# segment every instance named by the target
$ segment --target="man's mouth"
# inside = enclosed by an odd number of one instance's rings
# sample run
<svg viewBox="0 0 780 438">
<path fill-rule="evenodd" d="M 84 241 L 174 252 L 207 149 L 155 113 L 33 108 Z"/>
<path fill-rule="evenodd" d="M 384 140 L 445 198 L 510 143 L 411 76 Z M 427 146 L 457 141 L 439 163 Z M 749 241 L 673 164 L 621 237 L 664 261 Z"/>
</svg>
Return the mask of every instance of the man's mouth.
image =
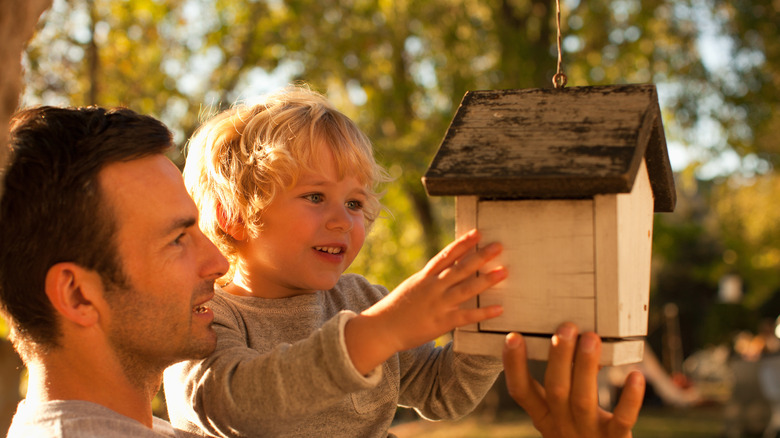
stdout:
<svg viewBox="0 0 780 438">
<path fill-rule="evenodd" d="M 206 306 L 204 305 L 194 306 L 193 311 L 194 313 L 199 314 L 205 313 L 210 309 Z"/>
<path fill-rule="evenodd" d="M 318 247 L 314 247 L 315 250 L 331 254 L 339 254 L 343 252 L 343 248 L 339 247 L 326 247 L 320 246 Z"/>
</svg>

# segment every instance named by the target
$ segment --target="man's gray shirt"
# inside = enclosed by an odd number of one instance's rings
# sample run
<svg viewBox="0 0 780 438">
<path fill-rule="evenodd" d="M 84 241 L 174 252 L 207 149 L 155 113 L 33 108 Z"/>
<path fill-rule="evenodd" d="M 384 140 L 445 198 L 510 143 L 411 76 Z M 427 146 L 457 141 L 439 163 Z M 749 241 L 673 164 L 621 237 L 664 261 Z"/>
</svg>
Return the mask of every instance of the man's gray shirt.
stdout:
<svg viewBox="0 0 780 438">
<path fill-rule="evenodd" d="M 11 426 L 8 432 L 7 438 L 51 437 L 64 438 L 123 438 L 127 437 L 142 438 L 179 438 L 193 436 L 182 432 L 174 430 L 170 423 L 155 416 L 152 430 L 141 423 L 96 403 L 77 400 L 55 401 L 40 403 L 29 403 L 24 399 L 19 404 Z"/>
</svg>

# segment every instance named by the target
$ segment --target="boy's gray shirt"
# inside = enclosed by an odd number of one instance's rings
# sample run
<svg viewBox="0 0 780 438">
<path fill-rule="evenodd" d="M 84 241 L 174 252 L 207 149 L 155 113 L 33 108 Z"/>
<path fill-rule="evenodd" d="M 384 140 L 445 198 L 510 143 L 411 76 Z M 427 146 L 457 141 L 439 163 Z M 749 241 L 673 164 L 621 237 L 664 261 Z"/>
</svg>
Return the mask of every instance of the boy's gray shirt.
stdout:
<svg viewBox="0 0 780 438">
<path fill-rule="evenodd" d="M 40 403 L 29 403 L 24 399 L 19 404 L 6 438 L 52 437 L 63 438 L 167 438 L 192 437 L 193 435 L 179 431 L 174 431 L 170 423 L 154 416 L 153 430 L 137 421 L 96 403 L 77 400 L 63 400 Z"/>
<path fill-rule="evenodd" d="M 354 367 L 348 355 L 344 339 L 344 327 L 347 321 L 385 296 L 389 292 L 357 275 L 343 275 L 332 290 L 280 299 L 233 296 L 219 289 L 210 305 L 215 313 L 214 327 L 218 338 L 216 352 L 205 360 L 184 362 L 171 367 L 165 372 L 164 385 L 170 418 L 174 426 L 181 429 L 218 436 L 331 436 L 386 437 L 398 405 L 413 407 L 427 419 L 454 419 L 470 413 L 489 389 L 502 369 L 501 359 L 454 353 L 450 344 L 437 348 L 433 342 L 394 355 L 367 376 L 362 376 Z"/>
</svg>

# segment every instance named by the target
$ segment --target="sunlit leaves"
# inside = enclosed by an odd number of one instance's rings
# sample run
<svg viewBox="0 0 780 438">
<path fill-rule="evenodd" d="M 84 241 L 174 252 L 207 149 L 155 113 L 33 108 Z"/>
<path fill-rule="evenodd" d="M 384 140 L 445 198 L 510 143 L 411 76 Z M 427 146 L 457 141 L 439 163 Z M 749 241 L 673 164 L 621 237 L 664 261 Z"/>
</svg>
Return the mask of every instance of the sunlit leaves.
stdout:
<svg viewBox="0 0 780 438">
<path fill-rule="evenodd" d="M 750 288 L 745 305 L 754 309 L 763 304 L 776 290 L 780 289 L 780 278 L 777 274 L 780 269 L 780 226 L 780 210 L 773 206 L 780 204 L 780 178 L 772 174 L 751 178 L 747 180 L 737 177 L 731 177 L 728 184 L 724 184 L 718 187 L 715 197 L 715 207 L 719 217 L 720 229 L 724 243 L 734 254 L 733 263 L 736 271 L 742 274 Z"/>
<path fill-rule="evenodd" d="M 357 267 L 382 283 L 395 284 L 422 264 L 428 256 L 452 237 L 451 199 L 429 200 L 419 182 L 466 90 L 550 87 L 557 65 L 555 1 L 544 0 L 57 0 L 28 51 L 25 103 L 124 105 L 160 117 L 177 133 L 176 141 L 181 146 L 206 114 L 298 79 L 323 92 L 362 127 L 374 142 L 380 162 L 395 170 L 396 181 L 385 199 L 395 218 L 379 221 Z M 709 171 L 718 158 L 733 154 L 738 164 L 753 173 L 769 172 L 778 160 L 780 128 L 780 45 L 777 1 L 673 0 L 562 0 L 563 69 L 571 86 L 647 82 L 659 84 L 668 139 L 692 150 L 690 164 Z M 759 227 L 763 246 L 752 246 L 764 266 L 773 260 L 768 248 L 780 240 L 765 227 Z M 738 264 L 747 276 L 752 266 Z M 723 230 L 738 227 L 724 220 Z M 712 229 L 697 230 L 705 235 Z"/>
</svg>

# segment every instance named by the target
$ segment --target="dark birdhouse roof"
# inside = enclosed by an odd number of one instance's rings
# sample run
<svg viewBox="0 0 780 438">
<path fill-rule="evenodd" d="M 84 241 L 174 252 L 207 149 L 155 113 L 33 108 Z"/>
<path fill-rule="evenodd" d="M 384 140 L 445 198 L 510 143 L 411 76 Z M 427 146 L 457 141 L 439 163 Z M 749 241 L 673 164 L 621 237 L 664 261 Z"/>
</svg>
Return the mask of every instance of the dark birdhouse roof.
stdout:
<svg viewBox="0 0 780 438">
<path fill-rule="evenodd" d="M 615 85 L 609 86 L 514 90 L 470 91 L 466 93 L 434 158 L 422 181 L 430 195 L 473 195 L 492 198 L 579 198 L 608 193 L 627 193 L 631 190 L 642 160 L 646 159 L 656 211 L 674 211 L 676 200 L 673 176 L 669 160 L 655 85 Z"/>
</svg>

